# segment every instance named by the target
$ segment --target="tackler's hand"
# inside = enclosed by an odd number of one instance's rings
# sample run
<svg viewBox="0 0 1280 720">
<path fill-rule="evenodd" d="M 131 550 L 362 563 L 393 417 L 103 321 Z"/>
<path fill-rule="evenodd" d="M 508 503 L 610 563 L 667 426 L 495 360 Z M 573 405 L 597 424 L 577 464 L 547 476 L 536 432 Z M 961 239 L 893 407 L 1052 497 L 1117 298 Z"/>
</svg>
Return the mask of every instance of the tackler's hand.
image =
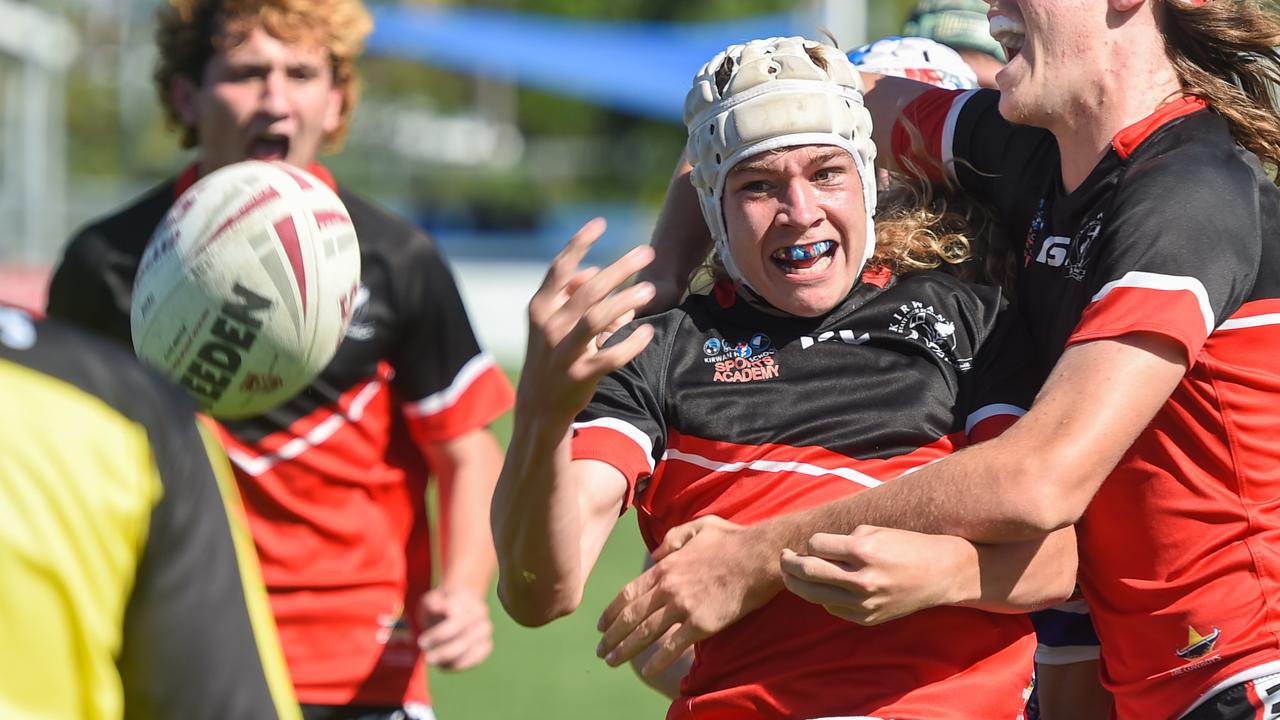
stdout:
<svg viewBox="0 0 1280 720">
<path fill-rule="evenodd" d="M 780 586 L 776 581 L 777 555 L 753 538 L 753 529 L 713 516 L 706 516 L 672 529 L 654 554 L 656 564 L 622 589 L 600 618 L 598 629 L 604 634 L 597 651 L 610 665 L 620 665 L 652 646 L 656 648 L 640 673 L 647 678 L 656 677 L 695 643 L 724 629 L 771 599 Z"/>
<path fill-rule="evenodd" d="M 783 581 L 788 590 L 806 600 L 821 605 L 833 615 L 863 625 L 876 625 L 905 616 L 920 610 L 954 602 L 951 596 L 952 577 L 946 571 L 954 554 L 966 552 L 967 542 L 952 536 L 930 535 L 882 527 L 861 526 L 849 535 L 819 533 L 810 538 L 806 555 L 784 549 L 781 559 Z"/>
</svg>

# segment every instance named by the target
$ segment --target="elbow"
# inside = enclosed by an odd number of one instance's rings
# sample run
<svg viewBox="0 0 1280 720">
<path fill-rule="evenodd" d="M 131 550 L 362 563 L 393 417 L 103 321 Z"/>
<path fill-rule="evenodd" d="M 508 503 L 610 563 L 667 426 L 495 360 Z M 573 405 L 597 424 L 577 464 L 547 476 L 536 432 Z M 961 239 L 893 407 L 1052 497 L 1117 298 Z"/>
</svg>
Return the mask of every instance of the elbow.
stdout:
<svg viewBox="0 0 1280 720">
<path fill-rule="evenodd" d="M 506 574 L 502 572 L 497 585 L 497 595 L 505 611 L 512 620 L 522 626 L 531 628 L 540 627 L 574 612 L 582 602 L 582 592 L 580 588 L 576 591 L 566 587 L 539 588 L 536 578 L 520 577 L 513 582 Z"/>
<path fill-rule="evenodd" d="M 1092 495 L 1085 488 L 1086 481 L 1071 458 L 1064 458 L 1050 452 L 1026 454 L 1021 461 L 1015 463 L 1005 495 L 1010 498 L 1015 509 L 1007 521 L 1027 538 L 1043 536 L 1073 525 L 1082 515 Z"/>
</svg>

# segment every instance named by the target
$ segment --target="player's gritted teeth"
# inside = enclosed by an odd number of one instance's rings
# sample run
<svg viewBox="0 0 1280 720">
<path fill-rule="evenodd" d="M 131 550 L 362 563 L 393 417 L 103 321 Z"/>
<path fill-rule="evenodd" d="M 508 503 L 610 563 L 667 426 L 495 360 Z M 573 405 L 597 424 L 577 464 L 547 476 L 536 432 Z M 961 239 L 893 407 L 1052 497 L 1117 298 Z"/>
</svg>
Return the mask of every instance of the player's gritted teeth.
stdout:
<svg viewBox="0 0 1280 720">
<path fill-rule="evenodd" d="M 261 135 L 252 141 L 249 148 L 248 155 L 251 159 L 266 160 L 284 160 L 288 153 L 290 142 L 286 135 Z"/>
<path fill-rule="evenodd" d="M 1020 22 L 1004 14 L 991 14 L 989 18 L 990 35 L 1003 46 L 1006 54 L 1010 61 L 1019 53 L 1025 43 L 1025 26 Z"/>
<path fill-rule="evenodd" d="M 803 274 L 820 272 L 829 266 L 838 244 L 831 240 L 822 240 L 813 243 L 793 245 L 781 248 L 773 252 L 770 256 L 774 263 L 785 272 L 791 274 Z"/>
</svg>

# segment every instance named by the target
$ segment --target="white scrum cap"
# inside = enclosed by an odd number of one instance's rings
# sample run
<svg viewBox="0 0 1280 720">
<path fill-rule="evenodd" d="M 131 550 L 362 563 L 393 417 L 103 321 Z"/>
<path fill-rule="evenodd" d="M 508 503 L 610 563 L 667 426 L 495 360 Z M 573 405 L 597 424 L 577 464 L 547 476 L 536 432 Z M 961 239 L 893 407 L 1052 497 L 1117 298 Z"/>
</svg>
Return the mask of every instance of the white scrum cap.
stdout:
<svg viewBox="0 0 1280 720">
<path fill-rule="evenodd" d="M 833 145 L 847 150 L 855 160 L 863 189 L 868 234 L 863 263 L 874 254 L 875 148 L 871 136 L 872 120 L 863 103 L 860 73 L 838 48 L 799 37 L 761 39 L 727 48 L 700 69 L 685 100 L 684 119 L 689 135 L 685 156 L 693 168 L 691 180 L 697 191 L 704 216 L 726 270 L 734 280 L 748 287 L 730 253 L 722 206 L 726 176 L 739 161 L 769 150 L 806 145 Z M 826 68 L 816 63 L 811 55 L 821 58 Z"/>
<path fill-rule="evenodd" d="M 895 36 L 881 39 L 852 51 L 848 55 L 851 62 L 862 71 L 890 76 L 907 78 L 931 84 L 946 89 L 973 89 L 978 87 L 977 75 L 973 70 L 955 50 L 928 38 Z"/>
</svg>

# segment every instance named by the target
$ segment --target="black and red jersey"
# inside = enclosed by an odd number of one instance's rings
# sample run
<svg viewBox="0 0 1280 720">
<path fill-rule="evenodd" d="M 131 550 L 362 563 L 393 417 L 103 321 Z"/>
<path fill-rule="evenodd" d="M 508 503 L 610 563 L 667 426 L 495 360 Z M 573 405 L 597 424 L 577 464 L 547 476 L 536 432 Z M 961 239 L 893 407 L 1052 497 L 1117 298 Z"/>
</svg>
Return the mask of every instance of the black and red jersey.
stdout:
<svg viewBox="0 0 1280 720">
<path fill-rule="evenodd" d="M 1115 693 L 1119 717 L 1173 718 L 1220 688 L 1277 671 L 1280 662 L 1280 445 L 1274 441 L 1280 417 L 1280 197 L 1254 156 L 1235 144 L 1225 121 L 1196 98 L 1179 98 L 1117 134 L 1105 156 L 1084 182 L 1070 193 L 1062 185 L 1057 143 L 1047 131 L 1010 125 L 999 114 L 995 92 L 926 92 L 907 109 L 935 158 L 951 169 L 961 186 L 995 208 L 1022 256 L 1018 295 L 1043 367 L 1051 366 L 1071 344 L 1155 332 L 1184 348 L 1190 371 L 1101 488 L 1078 526 L 1082 583 L 1102 645 L 1105 684 Z M 895 128 L 895 151 L 905 150 L 907 133 Z"/>
<path fill-rule="evenodd" d="M 353 220 L 361 249 L 362 278 L 350 327 L 334 359 L 311 385 L 285 404 L 259 417 L 220 423 L 222 438 L 236 472 L 292 677 L 301 703 L 393 705 L 428 701 L 412 612 L 431 577 L 425 497 L 428 468 L 422 447 L 484 426 L 509 409 L 513 398 L 510 385 L 491 357 L 479 349 L 450 272 L 432 241 L 413 227 L 348 191 L 337 189 Z M 129 324 L 132 282 L 147 241 L 177 195 L 197 179 L 194 166 L 176 180 L 158 187 L 131 206 L 84 229 L 70 243 L 51 283 L 48 311 L 131 346 Z M 324 167 L 312 166 L 312 172 L 333 184 Z"/>
<path fill-rule="evenodd" d="M 694 296 L 679 308 L 652 319 L 656 336 L 637 358 L 605 379 L 574 425 L 573 457 L 606 461 L 626 475 L 643 536 L 652 549 L 673 526 L 712 513 L 743 525 L 834 500 L 882 483 L 950 454 L 965 443 L 995 435 L 1024 411 L 1037 383 L 1025 359 L 1026 343 L 1008 336 L 1021 330 L 1020 322 L 1001 310 L 998 290 L 968 286 L 938 272 L 887 280 L 887 289 L 865 281 L 828 316 L 810 319 L 768 315 L 735 298 L 731 285 L 719 285 L 713 296 Z M 991 614 L 963 608 L 937 608 L 876 627 L 856 626 L 785 591 L 761 608 L 696 647 L 696 659 L 668 718 L 778 718 L 867 715 L 904 720 L 1012 719 L 1019 717 L 1036 643 L 1026 616 Z"/>
</svg>

